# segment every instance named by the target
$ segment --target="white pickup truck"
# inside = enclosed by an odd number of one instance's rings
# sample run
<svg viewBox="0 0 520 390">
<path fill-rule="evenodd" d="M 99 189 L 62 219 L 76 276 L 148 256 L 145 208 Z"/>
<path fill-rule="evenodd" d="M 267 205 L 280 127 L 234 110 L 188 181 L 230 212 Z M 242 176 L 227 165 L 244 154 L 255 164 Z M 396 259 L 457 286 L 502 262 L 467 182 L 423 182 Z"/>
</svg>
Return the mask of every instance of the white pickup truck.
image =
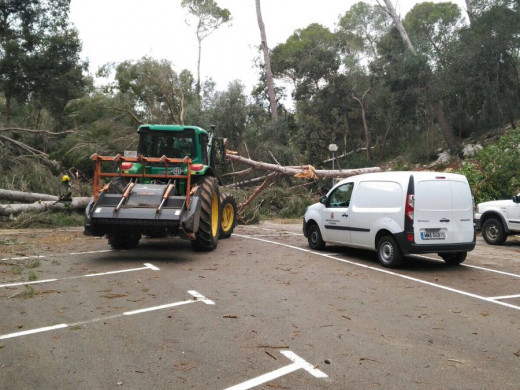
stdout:
<svg viewBox="0 0 520 390">
<path fill-rule="evenodd" d="M 510 235 L 520 234 L 520 193 L 509 200 L 503 200 L 484 202 L 478 204 L 475 216 L 476 228 L 481 230 L 482 235 L 486 242 L 491 245 L 502 245 Z"/>
</svg>

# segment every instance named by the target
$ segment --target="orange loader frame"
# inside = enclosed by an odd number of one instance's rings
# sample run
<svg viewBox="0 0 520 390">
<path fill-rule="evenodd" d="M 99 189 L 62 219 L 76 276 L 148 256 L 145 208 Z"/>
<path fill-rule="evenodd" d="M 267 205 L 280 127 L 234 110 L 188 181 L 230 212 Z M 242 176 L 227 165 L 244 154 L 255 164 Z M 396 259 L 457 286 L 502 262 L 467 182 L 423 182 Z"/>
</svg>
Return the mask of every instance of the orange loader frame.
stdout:
<svg viewBox="0 0 520 390">
<path fill-rule="evenodd" d="M 190 198 L 192 194 L 191 187 L 191 171 L 192 161 L 188 156 L 182 159 L 176 158 L 169 158 L 164 155 L 160 158 L 154 157 L 145 157 L 141 155 L 137 157 L 125 157 L 120 154 L 113 156 L 101 156 L 96 153 L 89 158 L 95 162 L 95 167 L 93 183 L 93 192 L 94 200 L 97 201 L 99 194 L 108 187 L 101 188 L 101 177 L 118 177 L 141 178 L 180 179 L 187 179 L 186 188 L 186 208 L 188 208 L 190 203 Z M 187 164 L 187 175 L 171 175 L 168 168 L 169 164 L 180 164 L 178 163 Z M 147 163 L 151 163 L 160 164 L 165 166 L 165 174 L 146 174 L 145 169 Z M 123 162 L 137 163 L 141 163 L 142 168 L 140 173 L 124 173 L 122 167 Z M 102 162 L 112 162 L 118 164 L 118 172 L 106 172 L 102 171 Z M 168 193 L 169 193 L 172 187 L 168 187 Z"/>
</svg>

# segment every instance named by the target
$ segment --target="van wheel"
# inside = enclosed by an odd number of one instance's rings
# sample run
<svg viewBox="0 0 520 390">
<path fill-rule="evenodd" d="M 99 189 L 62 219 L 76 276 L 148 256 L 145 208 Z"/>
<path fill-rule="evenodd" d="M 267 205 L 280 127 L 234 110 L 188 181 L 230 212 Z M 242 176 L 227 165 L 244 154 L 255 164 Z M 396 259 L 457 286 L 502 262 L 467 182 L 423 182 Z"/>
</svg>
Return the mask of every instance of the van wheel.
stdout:
<svg viewBox="0 0 520 390">
<path fill-rule="evenodd" d="M 502 223 L 498 220 L 494 218 L 490 218 L 485 221 L 483 225 L 482 231 L 482 235 L 485 241 L 490 245 L 500 245 L 505 242 L 507 237 L 504 230 Z"/>
<path fill-rule="evenodd" d="M 384 236 L 377 242 L 377 251 L 378 259 L 381 264 L 386 267 L 392 268 L 396 268 L 400 266 L 403 262 L 404 258 L 403 254 L 395 239 L 391 236 Z"/>
<path fill-rule="evenodd" d="M 457 265 L 462 263 L 466 259 L 467 253 L 468 252 L 456 252 L 454 253 L 441 253 L 439 254 L 440 256 L 447 264 L 452 265 Z"/>
<path fill-rule="evenodd" d="M 318 226 L 318 225 L 313 223 L 308 229 L 308 243 L 310 248 L 314 250 L 321 250 L 325 248 L 326 243 L 323 241 L 320 230 Z"/>
</svg>

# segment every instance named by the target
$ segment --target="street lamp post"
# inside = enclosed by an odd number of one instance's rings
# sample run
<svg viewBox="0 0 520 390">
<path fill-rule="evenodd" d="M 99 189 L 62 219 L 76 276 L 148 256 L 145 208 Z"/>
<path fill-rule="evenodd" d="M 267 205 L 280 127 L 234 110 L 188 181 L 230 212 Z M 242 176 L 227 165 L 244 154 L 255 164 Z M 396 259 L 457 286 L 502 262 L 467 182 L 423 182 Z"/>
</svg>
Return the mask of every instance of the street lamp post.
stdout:
<svg viewBox="0 0 520 390">
<path fill-rule="evenodd" d="M 331 153 L 332 151 L 332 170 L 334 170 L 335 157 L 335 153 L 338 149 L 338 146 L 335 144 L 329 144 L 328 148 Z M 334 186 L 335 180 L 333 177 L 332 181 L 332 185 Z"/>
</svg>

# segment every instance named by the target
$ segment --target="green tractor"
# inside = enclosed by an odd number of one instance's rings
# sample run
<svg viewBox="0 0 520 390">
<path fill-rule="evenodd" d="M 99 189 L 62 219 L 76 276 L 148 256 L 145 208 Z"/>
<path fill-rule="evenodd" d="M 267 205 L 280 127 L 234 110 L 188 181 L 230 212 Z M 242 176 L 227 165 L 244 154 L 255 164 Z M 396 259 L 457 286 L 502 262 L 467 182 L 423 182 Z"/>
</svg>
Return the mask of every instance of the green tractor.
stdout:
<svg viewBox="0 0 520 390">
<path fill-rule="evenodd" d="M 85 211 L 85 235 L 106 236 L 110 245 L 115 249 L 129 249 L 137 246 L 142 235 L 154 238 L 176 236 L 190 240 L 194 250 L 210 251 L 216 248 L 219 238 L 230 238 L 236 224 L 236 201 L 231 195 L 220 193 L 218 176 L 225 159 L 225 139 L 215 136 L 214 131 L 209 132 L 197 126 L 163 125 L 141 125 L 138 129 L 139 143 L 137 152 L 109 157 L 94 154 L 91 158 L 95 163 L 93 196 Z"/>
</svg>

